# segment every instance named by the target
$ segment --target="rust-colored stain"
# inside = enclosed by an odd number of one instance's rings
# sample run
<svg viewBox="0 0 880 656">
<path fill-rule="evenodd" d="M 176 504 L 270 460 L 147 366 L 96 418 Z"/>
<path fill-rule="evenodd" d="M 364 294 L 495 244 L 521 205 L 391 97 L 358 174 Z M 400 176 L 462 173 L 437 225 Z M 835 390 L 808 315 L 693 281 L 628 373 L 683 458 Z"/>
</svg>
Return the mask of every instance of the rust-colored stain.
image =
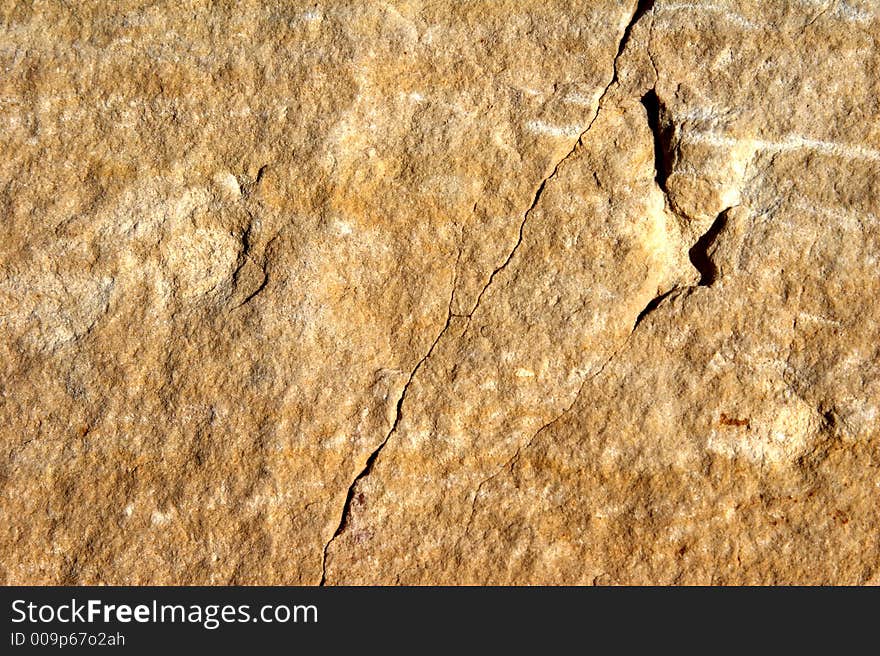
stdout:
<svg viewBox="0 0 880 656">
<path fill-rule="evenodd" d="M 720 413 L 719 424 L 723 426 L 730 426 L 743 427 L 750 428 L 750 418 L 742 419 L 731 417 L 724 413 Z"/>
</svg>

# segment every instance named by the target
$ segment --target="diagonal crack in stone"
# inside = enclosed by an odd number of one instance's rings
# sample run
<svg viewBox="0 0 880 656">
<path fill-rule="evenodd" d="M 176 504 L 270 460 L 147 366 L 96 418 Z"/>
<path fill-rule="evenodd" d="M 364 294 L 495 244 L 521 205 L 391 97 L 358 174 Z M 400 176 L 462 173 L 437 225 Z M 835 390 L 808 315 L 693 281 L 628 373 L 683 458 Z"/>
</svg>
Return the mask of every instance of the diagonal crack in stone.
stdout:
<svg viewBox="0 0 880 656">
<path fill-rule="evenodd" d="M 484 295 L 499 273 L 509 265 L 523 241 L 525 227 L 531 213 L 538 204 L 548 183 L 557 176 L 561 166 L 575 153 L 595 123 L 603 107 L 606 96 L 618 79 L 618 61 L 625 49 L 630 38 L 632 29 L 642 16 L 653 9 L 654 0 L 639 0 L 623 31 L 612 65 L 612 76 L 600 95 L 595 112 L 586 127 L 580 134 L 564 157 L 557 162 L 550 174 L 541 181 L 537 188 L 530 205 L 524 213 L 519 229 L 516 242 L 503 262 L 493 270 L 477 297 L 474 306 L 466 316 L 469 321 L 479 306 Z M 433 342 L 427 353 L 412 370 L 397 402 L 395 418 L 390 429 L 385 437 L 369 456 L 364 467 L 354 479 L 348 488 L 339 523 L 335 531 L 322 550 L 322 560 L 320 586 L 326 585 L 326 571 L 328 550 L 332 544 L 346 529 L 356 488 L 359 482 L 370 474 L 380 454 L 397 428 L 402 416 L 402 409 L 409 387 L 418 371 L 429 358 L 446 332 L 454 315 L 451 310 L 455 291 L 454 282 L 445 324 Z M 542 427 L 531 439 L 558 420 L 573 406 L 577 399 L 577 394 L 570 406 L 555 419 Z M 594 375 L 599 375 L 616 352 Z"/>
</svg>

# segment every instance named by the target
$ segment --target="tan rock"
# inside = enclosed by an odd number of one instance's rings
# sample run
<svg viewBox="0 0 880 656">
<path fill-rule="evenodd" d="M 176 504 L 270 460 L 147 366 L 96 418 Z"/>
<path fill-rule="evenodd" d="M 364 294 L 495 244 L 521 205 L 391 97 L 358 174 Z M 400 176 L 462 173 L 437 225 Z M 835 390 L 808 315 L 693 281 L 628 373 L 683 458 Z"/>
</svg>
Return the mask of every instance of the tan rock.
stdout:
<svg viewBox="0 0 880 656">
<path fill-rule="evenodd" d="M 880 249 L 879 11 L 871 2 L 557 2 L 218 3 L 0 3 L 3 239 L 0 243 L 0 583 L 880 583 L 880 357 L 877 260 Z"/>
</svg>

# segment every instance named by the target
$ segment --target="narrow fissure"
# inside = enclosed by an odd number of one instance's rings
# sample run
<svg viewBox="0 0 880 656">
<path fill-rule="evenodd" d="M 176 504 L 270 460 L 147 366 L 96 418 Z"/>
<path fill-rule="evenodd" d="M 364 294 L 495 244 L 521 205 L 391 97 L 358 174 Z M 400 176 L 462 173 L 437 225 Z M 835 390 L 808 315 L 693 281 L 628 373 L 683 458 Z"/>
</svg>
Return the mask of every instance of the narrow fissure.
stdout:
<svg viewBox="0 0 880 656">
<path fill-rule="evenodd" d="M 247 303 L 259 294 L 268 285 L 268 274 L 264 255 L 260 264 L 252 255 L 253 245 L 251 234 L 255 221 L 253 213 L 246 208 L 244 210 L 249 218 L 248 224 L 243 231 L 241 237 L 241 242 L 242 248 L 238 264 L 232 275 L 233 287 L 237 291 L 242 283 L 241 279 L 245 264 L 249 261 L 258 267 L 262 273 L 262 279 L 255 289 L 248 293 L 233 309 L 239 308 Z M 265 169 L 265 165 L 261 170 Z"/>
<path fill-rule="evenodd" d="M 557 175 L 562 164 L 573 155 L 597 119 L 602 107 L 605 96 L 618 79 L 618 61 L 628 43 L 633 27 L 641 18 L 646 13 L 653 10 L 654 0 L 639 0 L 634 13 L 625 28 L 612 64 L 612 77 L 600 96 L 595 113 L 586 128 L 579 136 L 570 150 L 555 166 L 550 174 L 541 181 L 533 197 L 532 202 L 524 214 L 519 229 L 517 241 L 502 264 L 493 270 L 487 282 L 478 295 L 474 305 L 466 317 L 471 318 L 475 313 L 480 304 L 482 297 L 491 285 L 497 275 L 508 266 L 522 242 L 525 226 L 532 211 L 538 204 L 547 184 Z"/>
<path fill-rule="evenodd" d="M 653 135 L 655 170 L 655 182 L 664 195 L 667 209 L 675 214 L 684 222 L 690 222 L 689 218 L 681 214 L 669 197 L 667 182 L 672 169 L 674 154 L 674 125 L 665 114 L 665 109 L 654 87 L 641 97 L 641 102 L 646 111 L 648 125 Z M 690 262 L 701 276 L 695 285 L 708 287 L 714 284 L 719 276 L 719 269 L 709 254 L 718 237 L 727 224 L 728 207 L 721 212 L 688 251 Z M 662 302 L 674 293 L 683 290 L 679 285 L 653 298 L 638 315 L 633 326 L 633 331 L 638 327 L 645 317 L 658 308 Z"/>
<path fill-rule="evenodd" d="M 618 76 L 617 69 L 617 63 L 625 48 L 629 41 L 632 29 L 645 14 L 653 10 L 655 0 L 639 0 L 634 13 L 626 27 L 622 36 L 614 62 L 614 72 L 611 83 L 612 84 L 616 81 Z"/>
<path fill-rule="evenodd" d="M 425 356 L 416 364 L 409 376 L 397 401 L 394 420 L 386 436 L 368 457 L 364 467 L 353 480 L 349 486 L 338 526 L 328 542 L 324 546 L 322 554 L 322 570 L 319 586 L 324 586 L 326 582 L 326 574 L 327 554 L 330 546 L 346 529 L 349 521 L 350 511 L 358 483 L 370 474 L 381 452 L 397 429 L 402 416 L 402 408 L 409 387 L 421 366 L 429 359 L 437 345 L 449 327 L 453 315 L 451 309 L 454 296 L 454 285 L 450 300 L 445 325 L 433 342 Z"/>
<path fill-rule="evenodd" d="M 663 108 L 655 89 L 651 88 L 641 99 L 641 103 L 646 109 L 648 124 L 654 136 L 655 179 L 660 189 L 666 192 L 666 183 L 672 167 L 672 147 L 673 125 L 663 120 Z"/>
<path fill-rule="evenodd" d="M 636 329 L 645 317 L 652 312 L 667 298 L 672 294 L 681 288 L 674 287 L 673 288 L 651 299 L 641 312 L 638 315 L 633 325 L 632 332 Z"/>
<path fill-rule="evenodd" d="M 600 97 L 596 111 L 589 124 L 575 142 L 571 149 L 555 166 L 551 173 L 541 181 L 535 193 L 531 204 L 524 214 L 519 230 L 517 242 L 503 263 L 492 272 L 486 284 L 478 295 L 474 307 L 467 316 L 469 318 L 473 316 L 484 294 L 491 285 L 497 274 L 508 266 L 522 242 L 525 225 L 531 212 L 537 205 L 549 181 L 556 176 L 561 166 L 575 151 L 598 117 L 605 95 L 617 80 L 618 74 L 618 61 L 628 42 L 633 27 L 643 15 L 653 9 L 654 0 L 639 0 L 636 9 L 625 28 L 612 64 L 612 78 Z M 453 316 L 451 298 L 446 324 L 432 344 L 427 354 L 420 360 L 412 371 L 397 403 L 395 419 L 385 438 L 369 456 L 364 467 L 352 482 L 348 489 L 339 524 L 332 537 L 324 546 L 322 554 L 322 571 L 319 586 L 326 585 L 326 570 L 328 550 L 331 545 L 345 530 L 348 524 L 351 506 L 358 482 L 370 474 L 379 455 L 396 430 L 402 415 L 402 408 L 408 388 L 421 366 L 429 357 L 447 329 Z M 453 299 L 455 290 L 453 285 Z"/>
<path fill-rule="evenodd" d="M 719 235 L 727 225 L 727 210 L 723 210 L 716 218 L 708 229 L 689 250 L 690 261 L 700 274 L 700 279 L 696 286 L 711 286 L 718 278 L 719 273 L 718 268 L 710 256 L 710 250 L 715 243 Z"/>
</svg>

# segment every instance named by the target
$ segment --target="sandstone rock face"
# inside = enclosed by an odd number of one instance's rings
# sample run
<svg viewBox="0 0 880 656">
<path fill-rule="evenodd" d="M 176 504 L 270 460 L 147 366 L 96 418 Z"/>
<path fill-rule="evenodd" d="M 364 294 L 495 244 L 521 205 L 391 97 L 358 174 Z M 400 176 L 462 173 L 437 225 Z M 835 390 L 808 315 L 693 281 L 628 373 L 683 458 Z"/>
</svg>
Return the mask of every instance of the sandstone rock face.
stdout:
<svg viewBox="0 0 880 656">
<path fill-rule="evenodd" d="M 0 1 L 0 228 L 0 584 L 139 584 L 605 584 L 880 583 L 880 8 L 873 0 L 433 2 L 24 2 Z"/>
</svg>

